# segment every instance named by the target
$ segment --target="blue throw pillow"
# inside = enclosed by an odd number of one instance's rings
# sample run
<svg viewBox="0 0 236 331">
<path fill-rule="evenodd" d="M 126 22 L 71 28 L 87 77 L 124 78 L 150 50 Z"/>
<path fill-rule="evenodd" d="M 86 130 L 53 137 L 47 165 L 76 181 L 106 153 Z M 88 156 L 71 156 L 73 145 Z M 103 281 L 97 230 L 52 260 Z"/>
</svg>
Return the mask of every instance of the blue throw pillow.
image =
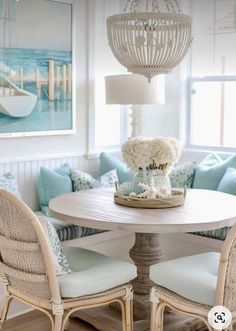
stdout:
<svg viewBox="0 0 236 331">
<path fill-rule="evenodd" d="M 68 164 L 63 164 L 60 168 L 53 170 L 43 167 L 41 167 L 40 172 L 37 183 L 37 186 L 40 203 L 41 209 L 42 211 L 46 211 L 50 200 L 58 196 L 63 194 L 72 192 L 72 182 L 70 176 L 71 169 Z"/>
<path fill-rule="evenodd" d="M 210 154 L 198 165 L 196 169 L 195 176 L 193 184 L 193 188 L 203 189 L 216 190 L 217 190 L 218 186 L 228 167 L 235 168 L 236 168 L 236 155 L 233 155 L 228 158 L 229 159 L 223 160 L 218 156 L 214 154 Z"/>
<path fill-rule="evenodd" d="M 225 173 L 219 184 L 217 191 L 218 191 L 234 195 L 236 195 L 236 169 L 232 168 L 228 168 Z"/>
<path fill-rule="evenodd" d="M 101 176 L 111 171 L 112 170 L 116 169 L 119 181 L 121 183 L 132 181 L 134 176 L 133 172 L 130 171 L 125 163 L 107 153 L 103 152 L 100 156 L 100 160 L 99 175 Z"/>
</svg>

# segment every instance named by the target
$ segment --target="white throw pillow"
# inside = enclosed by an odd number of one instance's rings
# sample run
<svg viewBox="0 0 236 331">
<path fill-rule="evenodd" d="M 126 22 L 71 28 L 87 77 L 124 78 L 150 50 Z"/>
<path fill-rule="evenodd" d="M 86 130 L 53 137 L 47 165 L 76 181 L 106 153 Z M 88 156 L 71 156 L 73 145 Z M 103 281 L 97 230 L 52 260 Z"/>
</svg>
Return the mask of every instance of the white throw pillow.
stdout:
<svg viewBox="0 0 236 331">
<path fill-rule="evenodd" d="M 66 256 L 63 252 L 63 248 L 55 229 L 48 219 L 49 218 L 43 217 L 38 217 L 44 230 L 48 240 L 49 244 L 54 260 L 54 264 L 56 272 L 56 275 L 59 276 L 67 274 L 72 273 Z"/>
</svg>

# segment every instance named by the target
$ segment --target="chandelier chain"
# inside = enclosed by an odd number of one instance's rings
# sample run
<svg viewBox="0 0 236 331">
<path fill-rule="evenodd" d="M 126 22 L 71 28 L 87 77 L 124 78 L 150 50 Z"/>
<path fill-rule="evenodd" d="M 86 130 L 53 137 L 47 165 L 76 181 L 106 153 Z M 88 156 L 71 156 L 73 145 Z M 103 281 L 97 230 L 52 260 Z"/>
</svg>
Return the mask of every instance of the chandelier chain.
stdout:
<svg viewBox="0 0 236 331">
<path fill-rule="evenodd" d="M 182 12 L 181 8 L 182 8 L 181 0 L 173 0 L 176 5 L 177 11 L 180 15 Z"/>
<path fill-rule="evenodd" d="M 146 0 L 146 11 L 149 11 L 149 8 L 150 0 Z"/>
<path fill-rule="evenodd" d="M 181 13 L 181 6 L 180 1 L 182 0 L 152 0 L 152 4 L 150 7 L 150 4 L 151 0 L 146 0 L 146 10 L 147 12 L 150 11 L 151 7 L 153 12 L 161 12 L 161 8 L 160 3 L 162 2 L 163 4 L 166 8 L 168 12 L 175 13 Z M 123 11 L 126 12 L 137 12 L 140 4 L 143 0 L 127 0 L 126 6 L 125 7 Z"/>
<path fill-rule="evenodd" d="M 159 0 L 153 0 L 152 3 L 152 8 L 154 12 L 160 12 L 160 7 L 158 1 Z"/>
<path fill-rule="evenodd" d="M 175 8 L 171 0 L 164 0 L 166 5 L 166 7 L 168 11 L 169 12 L 171 12 L 175 13 Z"/>
<path fill-rule="evenodd" d="M 130 11 L 131 12 L 136 12 L 138 8 L 138 4 L 140 0 L 127 0 L 127 3 L 124 9 L 124 12 Z"/>
</svg>

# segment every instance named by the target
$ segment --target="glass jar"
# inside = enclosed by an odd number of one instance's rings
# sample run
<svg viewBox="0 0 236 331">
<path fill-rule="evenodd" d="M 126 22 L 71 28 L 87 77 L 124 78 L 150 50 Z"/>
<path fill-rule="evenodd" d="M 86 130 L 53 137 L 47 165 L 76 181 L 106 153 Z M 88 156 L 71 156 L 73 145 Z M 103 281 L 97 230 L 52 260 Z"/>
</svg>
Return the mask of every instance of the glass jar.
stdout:
<svg viewBox="0 0 236 331">
<path fill-rule="evenodd" d="M 159 196 L 164 198 L 165 197 L 170 197 L 171 193 L 171 186 L 170 179 L 168 174 L 164 172 L 159 170 L 156 170 L 151 172 L 153 173 L 149 175 L 154 178 L 154 180 L 155 186 L 157 190 Z"/>
<path fill-rule="evenodd" d="M 144 192 L 143 188 L 139 186 L 140 183 L 145 184 L 150 184 L 150 180 L 149 173 L 147 170 L 143 170 L 141 167 L 138 172 L 134 175 L 133 184 L 133 192 L 135 192 L 137 194 L 143 193 Z"/>
</svg>

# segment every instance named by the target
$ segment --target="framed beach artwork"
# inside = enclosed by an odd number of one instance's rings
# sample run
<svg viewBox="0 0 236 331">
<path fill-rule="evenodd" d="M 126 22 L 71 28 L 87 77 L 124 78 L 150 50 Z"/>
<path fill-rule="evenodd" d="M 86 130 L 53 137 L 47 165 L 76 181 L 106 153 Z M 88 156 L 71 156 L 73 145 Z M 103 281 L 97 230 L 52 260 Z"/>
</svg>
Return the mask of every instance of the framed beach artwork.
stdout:
<svg viewBox="0 0 236 331">
<path fill-rule="evenodd" d="M 73 89 L 72 36 L 72 3 L 68 1 L 40 0 L 0 0 L 0 137 L 34 136 L 39 135 L 68 134 L 74 132 Z"/>
</svg>

